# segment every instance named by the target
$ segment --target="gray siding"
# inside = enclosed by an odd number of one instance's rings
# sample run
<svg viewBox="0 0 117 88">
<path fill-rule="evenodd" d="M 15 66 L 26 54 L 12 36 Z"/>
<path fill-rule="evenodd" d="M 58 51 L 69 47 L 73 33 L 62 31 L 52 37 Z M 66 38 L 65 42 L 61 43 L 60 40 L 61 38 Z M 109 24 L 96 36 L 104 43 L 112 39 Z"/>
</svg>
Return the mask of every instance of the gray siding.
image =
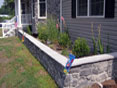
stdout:
<svg viewBox="0 0 117 88">
<path fill-rule="evenodd" d="M 37 34 L 38 32 L 37 33 L 38 28 L 37 30 L 38 20 L 38 0 L 34 0 L 34 6 L 35 4 L 34 9 L 35 17 L 32 17 L 32 32 L 33 34 Z M 31 13 L 32 15 L 33 2 L 33 0 L 31 0 L 31 4 L 30 2 L 31 8 Z"/>
<path fill-rule="evenodd" d="M 106 47 L 107 43 L 107 35 L 109 32 L 110 38 L 110 46 L 112 51 L 117 51 L 117 0 L 115 2 L 115 14 L 114 12 L 115 17 L 113 18 L 72 18 L 71 15 L 71 1 L 73 0 L 63 0 L 63 15 L 65 19 L 67 26 L 68 27 L 71 38 L 74 42 L 75 39 L 77 39 L 77 37 L 81 37 L 86 38 L 90 46 L 92 47 L 91 32 L 91 25 L 92 21 L 94 24 L 94 28 L 95 36 L 99 35 L 98 34 L 97 28 L 100 23 L 102 25 L 101 32 L 101 37 L 103 42 Z"/>
<path fill-rule="evenodd" d="M 55 17 L 59 18 L 60 14 L 60 0 L 47 0 L 47 13 L 48 17 L 51 15 Z"/>
</svg>

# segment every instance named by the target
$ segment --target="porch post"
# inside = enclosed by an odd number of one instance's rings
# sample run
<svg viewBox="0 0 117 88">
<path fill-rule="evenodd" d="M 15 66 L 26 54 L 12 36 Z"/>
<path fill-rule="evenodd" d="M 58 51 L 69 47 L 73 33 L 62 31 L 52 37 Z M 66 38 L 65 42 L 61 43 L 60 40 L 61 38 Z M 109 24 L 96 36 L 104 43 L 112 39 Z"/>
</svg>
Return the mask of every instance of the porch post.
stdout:
<svg viewBox="0 0 117 88">
<path fill-rule="evenodd" d="M 18 9 L 18 14 L 17 18 L 18 26 L 20 29 L 22 27 L 21 20 L 21 0 L 18 0 L 18 6 L 17 4 L 18 8 L 17 11 Z"/>
</svg>

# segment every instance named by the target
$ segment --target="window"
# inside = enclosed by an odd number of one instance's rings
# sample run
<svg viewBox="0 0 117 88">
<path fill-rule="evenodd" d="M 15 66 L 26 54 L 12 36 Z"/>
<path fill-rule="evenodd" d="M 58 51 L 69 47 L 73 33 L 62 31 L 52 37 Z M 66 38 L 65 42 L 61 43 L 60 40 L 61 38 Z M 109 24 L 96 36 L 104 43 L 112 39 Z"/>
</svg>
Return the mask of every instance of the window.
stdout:
<svg viewBox="0 0 117 88">
<path fill-rule="evenodd" d="M 22 14 L 25 14 L 25 3 L 22 2 L 21 5 L 22 10 Z"/>
<path fill-rule="evenodd" d="M 105 0 L 77 0 L 76 8 L 77 6 L 76 11 L 77 17 L 104 17 L 105 13 Z"/>
<path fill-rule="evenodd" d="M 39 5 L 38 13 L 40 14 L 38 14 L 40 19 L 43 18 L 41 19 L 45 19 L 47 16 L 47 0 L 38 0 L 39 2 L 38 6 Z"/>
<path fill-rule="evenodd" d="M 77 15 L 80 16 L 87 16 L 87 0 L 78 0 L 77 3 Z"/>
</svg>

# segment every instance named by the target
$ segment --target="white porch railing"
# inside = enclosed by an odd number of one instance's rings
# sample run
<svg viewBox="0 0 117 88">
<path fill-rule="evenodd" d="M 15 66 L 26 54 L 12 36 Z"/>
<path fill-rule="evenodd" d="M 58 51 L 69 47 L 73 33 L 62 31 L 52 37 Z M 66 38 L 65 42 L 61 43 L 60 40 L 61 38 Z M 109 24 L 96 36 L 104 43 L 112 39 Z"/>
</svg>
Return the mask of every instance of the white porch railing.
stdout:
<svg viewBox="0 0 117 88">
<path fill-rule="evenodd" d="M 31 25 L 31 23 L 32 25 L 31 14 L 22 14 L 21 17 L 21 21 L 22 25 Z"/>
<path fill-rule="evenodd" d="M 15 23 L 16 17 L 13 17 L 12 19 L 5 23 L 0 23 L 2 26 L 2 37 L 0 37 L 1 38 L 3 38 L 15 35 L 15 28 L 16 30 Z"/>
<path fill-rule="evenodd" d="M 11 36 L 15 34 L 15 30 L 16 28 L 14 23 L 1 23 L 2 25 L 2 33 L 3 37 L 2 35 L 3 38 Z M 12 33 L 11 34 L 11 32 L 12 32 Z"/>
</svg>

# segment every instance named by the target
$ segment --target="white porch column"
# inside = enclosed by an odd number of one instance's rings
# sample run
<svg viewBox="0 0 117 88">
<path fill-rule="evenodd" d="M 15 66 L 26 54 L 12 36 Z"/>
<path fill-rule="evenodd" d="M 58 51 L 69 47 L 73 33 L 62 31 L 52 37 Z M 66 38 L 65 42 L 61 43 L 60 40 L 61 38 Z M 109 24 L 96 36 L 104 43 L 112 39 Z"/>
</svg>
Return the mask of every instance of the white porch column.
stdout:
<svg viewBox="0 0 117 88">
<path fill-rule="evenodd" d="M 18 27 L 21 28 L 22 27 L 21 20 L 21 0 L 17 0 L 18 4 L 17 7 L 18 5 L 18 10 L 17 8 L 18 13 L 17 17 Z"/>
</svg>

